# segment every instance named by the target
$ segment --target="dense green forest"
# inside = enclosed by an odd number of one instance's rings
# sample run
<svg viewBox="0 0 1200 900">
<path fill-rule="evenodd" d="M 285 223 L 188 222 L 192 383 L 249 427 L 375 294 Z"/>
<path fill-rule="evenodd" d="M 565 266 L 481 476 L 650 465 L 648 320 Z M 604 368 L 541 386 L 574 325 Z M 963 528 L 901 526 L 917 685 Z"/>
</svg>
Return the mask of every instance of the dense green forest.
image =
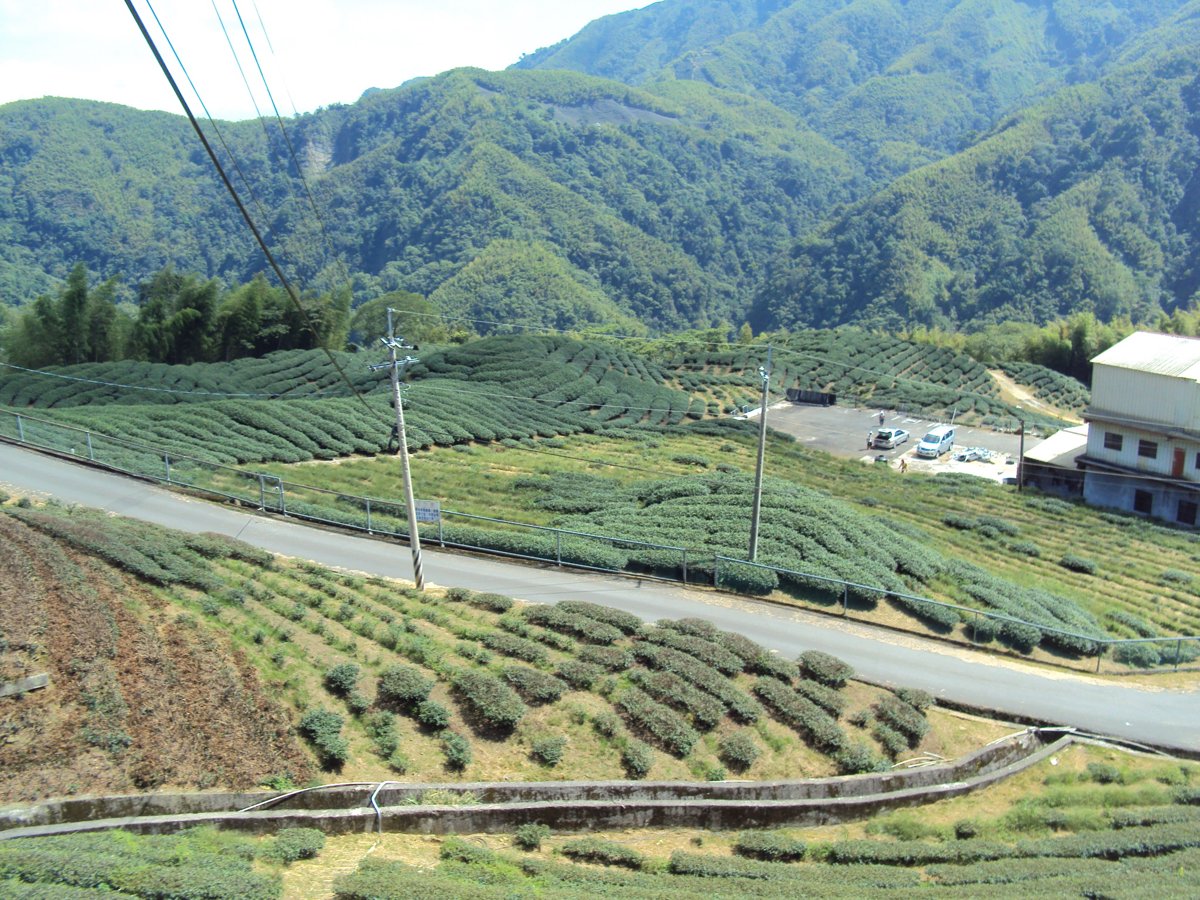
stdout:
<svg viewBox="0 0 1200 900">
<path fill-rule="evenodd" d="M 1189 307 L 1198 287 L 1197 191 L 1200 4 L 1195 0 L 1117 0 L 1099 7 L 1067 0 L 739 2 L 668 0 L 598 21 L 565 43 L 530 55 L 509 71 L 455 70 L 288 120 L 286 135 L 256 122 L 220 123 L 219 155 L 288 275 L 312 297 L 350 296 L 351 307 L 395 291 L 420 295 L 458 327 L 485 333 L 502 325 L 649 334 L 751 320 L 756 329 L 853 323 L 894 330 L 915 326 L 968 330 L 1010 319 L 1041 324 L 1082 310 L 1139 323 Z M 263 272 L 266 264 L 183 117 L 77 100 L 45 99 L 0 106 L 0 305 L 24 305 L 62 290 L 77 263 L 106 280 L 114 305 L 145 302 L 138 289 L 169 266 L 233 290 Z"/>
</svg>

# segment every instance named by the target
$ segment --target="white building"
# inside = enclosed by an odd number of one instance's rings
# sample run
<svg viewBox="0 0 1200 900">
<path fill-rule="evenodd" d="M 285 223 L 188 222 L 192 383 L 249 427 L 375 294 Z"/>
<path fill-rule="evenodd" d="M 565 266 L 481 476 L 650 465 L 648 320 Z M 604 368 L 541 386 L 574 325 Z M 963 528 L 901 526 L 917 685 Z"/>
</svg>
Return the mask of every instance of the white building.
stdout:
<svg viewBox="0 0 1200 900">
<path fill-rule="evenodd" d="M 1086 453 L 1076 460 L 1084 471 L 1084 498 L 1088 503 L 1132 511 L 1187 526 L 1197 526 L 1200 503 L 1200 340 L 1138 331 L 1093 359 L 1092 402 L 1084 416 L 1089 425 Z"/>
</svg>

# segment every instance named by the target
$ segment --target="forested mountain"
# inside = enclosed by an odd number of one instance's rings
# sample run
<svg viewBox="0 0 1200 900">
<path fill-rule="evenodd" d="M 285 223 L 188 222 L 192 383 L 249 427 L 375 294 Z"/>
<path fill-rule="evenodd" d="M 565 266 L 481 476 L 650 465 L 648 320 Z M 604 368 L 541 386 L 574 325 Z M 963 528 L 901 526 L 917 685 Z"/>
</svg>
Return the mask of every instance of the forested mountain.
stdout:
<svg viewBox="0 0 1200 900">
<path fill-rule="evenodd" d="M 1185 304 L 1197 287 L 1196 66 L 1200 53 L 1200 0 L 1115 0 L 1102 6 L 1065 0 L 665 0 L 641 10 L 598 20 L 568 42 L 528 56 L 509 71 L 456 70 L 286 121 L 287 142 L 273 123 L 221 123 L 215 146 L 289 276 L 309 293 L 330 296 L 349 281 L 356 304 L 395 290 L 420 294 L 444 313 L 474 320 L 480 332 L 507 324 L 637 332 L 752 321 L 758 327 L 840 323 L 969 325 L 1015 316 L 1038 321 L 1080 308 L 1136 316 Z M 250 282 L 266 265 L 183 117 L 75 100 L 41 100 L 0 106 L 0 295 L 8 306 L 59 290 L 76 263 L 112 285 L 114 302 L 138 299 L 138 288 L 166 267 L 233 285 Z"/>
<path fill-rule="evenodd" d="M 1097 83 L 1066 89 L 1044 104 L 1008 118 L 971 149 L 907 175 L 842 214 L 798 244 L 757 296 L 751 321 L 760 328 L 823 325 L 852 321 L 894 327 L 917 323 L 945 326 L 958 322 L 1045 321 L 1086 309 L 1105 321 L 1120 317 L 1143 321 L 1156 310 L 1200 302 L 1200 178 L 1200 58 L 1191 49 L 1154 57 L 1120 70 Z"/>
</svg>

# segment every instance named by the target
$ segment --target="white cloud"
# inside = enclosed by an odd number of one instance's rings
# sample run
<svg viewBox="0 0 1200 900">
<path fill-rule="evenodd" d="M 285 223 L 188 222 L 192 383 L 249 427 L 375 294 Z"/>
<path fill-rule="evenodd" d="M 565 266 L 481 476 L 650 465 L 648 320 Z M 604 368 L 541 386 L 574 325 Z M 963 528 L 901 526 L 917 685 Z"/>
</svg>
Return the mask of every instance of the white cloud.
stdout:
<svg viewBox="0 0 1200 900">
<path fill-rule="evenodd" d="M 336 102 L 352 102 L 370 87 L 394 87 L 411 78 L 469 65 L 487 69 L 505 68 L 526 53 L 570 36 L 596 17 L 644 5 L 644 0 L 392 0 L 239 0 L 238 5 L 281 112 L 307 111 Z M 181 110 L 124 4 L 91 0 L 0 0 L 0 102 L 46 96 L 63 96 L 112 101 L 142 109 Z M 220 118 L 248 118 L 255 113 L 211 3 L 204 0 L 158 0 L 153 6 L 210 111 Z M 264 110 L 269 110 L 231 0 L 216 0 L 217 7 Z M 190 102 L 193 98 L 144 0 L 134 3 Z"/>
</svg>

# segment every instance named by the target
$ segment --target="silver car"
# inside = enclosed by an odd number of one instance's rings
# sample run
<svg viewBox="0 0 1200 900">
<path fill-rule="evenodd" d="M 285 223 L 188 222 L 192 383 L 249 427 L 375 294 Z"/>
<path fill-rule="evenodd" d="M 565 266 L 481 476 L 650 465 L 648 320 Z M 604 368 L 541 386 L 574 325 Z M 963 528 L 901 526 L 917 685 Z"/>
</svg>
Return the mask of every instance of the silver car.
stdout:
<svg viewBox="0 0 1200 900">
<path fill-rule="evenodd" d="M 876 432 L 873 442 L 873 446 L 878 449 L 892 449 L 901 445 L 909 440 L 909 434 L 906 430 L 899 428 L 882 428 Z"/>
</svg>

